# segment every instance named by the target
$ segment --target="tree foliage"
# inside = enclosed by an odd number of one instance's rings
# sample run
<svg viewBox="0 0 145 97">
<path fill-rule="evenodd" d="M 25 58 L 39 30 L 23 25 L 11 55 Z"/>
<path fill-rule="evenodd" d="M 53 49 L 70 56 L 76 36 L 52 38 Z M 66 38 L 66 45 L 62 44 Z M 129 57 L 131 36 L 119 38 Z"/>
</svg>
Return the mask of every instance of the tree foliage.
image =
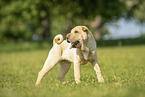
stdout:
<svg viewBox="0 0 145 97">
<path fill-rule="evenodd" d="M 140 23 L 144 23 L 145 21 L 145 1 L 141 4 L 140 5 L 138 8 L 138 10 L 137 8 L 134 12 L 135 15 L 134 16 L 135 19 L 140 21 Z"/>
<path fill-rule="evenodd" d="M 144 16 L 145 12 L 144 14 L 145 8 L 145 1 L 143 0 L 126 0 L 126 4 L 127 8 L 125 11 L 126 12 L 125 17 L 128 19 L 133 18 L 141 22 L 145 22 L 145 17 Z"/>
<path fill-rule="evenodd" d="M 0 22 L 1 20 L 0 24 L 1 34 L 0 33 L 1 38 L 12 39 L 10 38 L 21 39 L 31 39 L 32 35 L 35 34 L 41 35 L 42 34 L 45 27 L 45 25 L 48 25 L 47 21 L 49 21 L 50 20 L 46 18 L 48 18 L 50 13 L 49 10 L 49 5 L 51 5 L 50 1 L 44 0 L 43 1 L 42 3 L 41 0 L 10 0 L 8 1 L 0 0 L 1 4 L 2 4 L 0 8 L 0 15 L 1 13 Z M 46 30 L 49 31 L 49 29 Z M 41 26 L 43 25 L 44 27 Z"/>
<path fill-rule="evenodd" d="M 101 18 L 101 25 L 103 25 L 108 22 L 111 22 L 112 20 L 116 20 L 120 18 L 125 9 L 125 2 L 122 0 L 0 0 L 0 40 L 2 40 L 6 41 L 12 39 L 20 40 L 22 39 L 31 40 L 33 35 L 39 36 L 39 38 L 46 39 L 50 39 L 53 34 L 52 31 L 58 32 L 62 30 L 65 34 L 67 31 L 61 29 L 65 29 L 70 28 L 73 26 L 78 25 L 76 24 L 82 25 L 86 25 L 90 26 L 90 21 L 94 20 L 96 16 L 100 16 Z"/>
<path fill-rule="evenodd" d="M 145 25 L 145 1 L 143 0 L 128 0 L 126 1 L 127 7 L 126 14 L 125 15 L 127 16 L 124 16 L 128 19 L 133 19 L 137 21 L 137 22 L 140 26 L 140 33 L 142 34 L 144 34 L 144 30 L 143 29 Z M 143 36 L 145 35 L 141 35 Z"/>
</svg>

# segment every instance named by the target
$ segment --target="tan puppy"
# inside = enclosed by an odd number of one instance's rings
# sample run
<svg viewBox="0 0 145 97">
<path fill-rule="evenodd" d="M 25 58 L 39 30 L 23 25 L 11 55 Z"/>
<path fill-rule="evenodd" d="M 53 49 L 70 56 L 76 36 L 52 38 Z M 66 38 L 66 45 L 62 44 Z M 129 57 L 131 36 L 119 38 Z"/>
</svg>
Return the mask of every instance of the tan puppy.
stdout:
<svg viewBox="0 0 145 97">
<path fill-rule="evenodd" d="M 75 80 L 77 84 L 81 82 L 80 79 L 80 65 L 86 64 L 87 62 L 91 62 L 93 67 L 96 72 L 98 80 L 98 82 L 104 82 L 104 80 L 101 74 L 101 71 L 98 64 L 97 58 L 97 54 L 96 49 L 97 51 L 95 39 L 94 40 L 93 36 L 86 26 L 77 26 L 71 30 L 71 33 L 67 34 L 66 38 L 68 39 L 63 41 L 63 36 L 61 35 L 60 34 L 55 37 L 53 41 L 53 45 L 52 49 L 51 49 L 43 67 L 39 73 L 38 76 L 37 80 L 36 85 L 40 84 L 40 82 L 44 75 L 50 70 L 58 63 L 60 64 L 60 72 L 58 76 L 59 80 L 63 82 L 65 77 L 65 75 L 68 71 L 71 65 L 71 62 L 75 63 L 74 64 L 74 72 Z"/>
</svg>

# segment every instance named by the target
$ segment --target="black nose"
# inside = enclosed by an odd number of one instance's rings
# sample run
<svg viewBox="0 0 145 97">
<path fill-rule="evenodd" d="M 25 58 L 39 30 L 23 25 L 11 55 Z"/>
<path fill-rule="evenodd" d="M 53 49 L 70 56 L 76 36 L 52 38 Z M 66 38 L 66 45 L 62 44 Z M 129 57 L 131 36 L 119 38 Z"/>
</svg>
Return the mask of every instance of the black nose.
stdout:
<svg viewBox="0 0 145 97">
<path fill-rule="evenodd" d="M 67 42 L 70 43 L 69 38 L 67 38 Z"/>
</svg>

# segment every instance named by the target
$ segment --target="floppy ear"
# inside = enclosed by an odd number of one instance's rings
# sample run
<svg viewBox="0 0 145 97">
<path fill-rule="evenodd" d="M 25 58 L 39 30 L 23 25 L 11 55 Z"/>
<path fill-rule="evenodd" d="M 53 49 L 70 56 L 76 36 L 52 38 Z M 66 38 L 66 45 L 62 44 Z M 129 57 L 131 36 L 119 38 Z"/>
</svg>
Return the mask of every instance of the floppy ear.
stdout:
<svg viewBox="0 0 145 97">
<path fill-rule="evenodd" d="M 81 50 L 85 50 L 85 45 L 86 44 L 82 43 Z"/>
<path fill-rule="evenodd" d="M 84 41 L 82 43 L 81 50 L 85 50 L 86 46 L 86 42 L 88 41 L 88 31 L 89 31 L 87 27 L 86 26 L 82 26 L 82 30 L 83 30 L 85 34 L 82 34 L 83 36 Z"/>
<path fill-rule="evenodd" d="M 88 28 L 84 26 L 83 25 L 82 29 L 84 32 L 88 32 Z"/>
</svg>

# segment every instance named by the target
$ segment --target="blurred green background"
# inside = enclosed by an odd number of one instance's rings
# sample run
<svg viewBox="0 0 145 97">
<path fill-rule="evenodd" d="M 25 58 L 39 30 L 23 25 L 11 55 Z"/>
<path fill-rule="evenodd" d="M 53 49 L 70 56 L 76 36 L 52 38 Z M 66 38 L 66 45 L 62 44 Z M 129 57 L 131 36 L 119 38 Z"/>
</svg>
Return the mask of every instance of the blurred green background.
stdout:
<svg viewBox="0 0 145 97">
<path fill-rule="evenodd" d="M 143 26 L 145 22 L 145 1 L 143 0 L 0 0 L 0 42 L 21 41 L 30 41 L 35 40 L 40 41 L 44 40 L 51 41 L 56 34 L 60 33 L 65 36 L 68 32 L 69 33 L 72 28 L 77 25 L 85 25 L 89 27 L 89 28 L 93 33 L 96 40 L 100 40 L 105 34 L 109 34 L 110 33 L 107 27 L 106 28 L 106 24 L 112 23 L 117 21 L 121 18 L 125 18 L 128 21 L 132 19 L 137 20 L 139 25 Z"/>
<path fill-rule="evenodd" d="M 145 53 L 145 33 L 143 29 L 145 25 L 145 0 L 0 0 L 0 97 L 145 97 L 145 76 L 144 78 L 145 72 Z M 81 67 L 81 79 L 82 83 L 78 85 L 71 82 L 74 82 L 73 64 L 66 76 L 66 81 L 70 82 L 64 85 L 58 81 L 57 76 L 59 72 L 59 64 L 50 72 L 44 77 L 40 86 L 35 87 L 36 78 L 38 73 L 42 67 L 48 54 L 48 53 L 52 46 L 52 41 L 53 37 L 59 33 L 65 37 L 66 34 L 70 32 L 71 29 L 78 25 L 86 25 L 90 30 L 93 34 L 97 42 L 98 49 L 97 50 L 98 61 L 105 81 L 106 82 L 102 84 L 97 82 L 97 78 L 95 72 L 89 63 Z M 122 18 L 127 22 L 135 20 L 137 24 L 140 28 L 139 31 L 140 35 L 136 37 L 132 38 L 120 39 L 105 40 L 104 37 L 106 35 L 111 35 L 112 33 L 108 26 L 113 26 L 118 27 L 117 23 Z M 130 31 L 128 33 L 127 31 L 134 28 L 127 28 L 127 26 L 125 30 L 130 36 L 134 33 Z M 125 27 L 127 25 L 124 23 Z"/>
</svg>

